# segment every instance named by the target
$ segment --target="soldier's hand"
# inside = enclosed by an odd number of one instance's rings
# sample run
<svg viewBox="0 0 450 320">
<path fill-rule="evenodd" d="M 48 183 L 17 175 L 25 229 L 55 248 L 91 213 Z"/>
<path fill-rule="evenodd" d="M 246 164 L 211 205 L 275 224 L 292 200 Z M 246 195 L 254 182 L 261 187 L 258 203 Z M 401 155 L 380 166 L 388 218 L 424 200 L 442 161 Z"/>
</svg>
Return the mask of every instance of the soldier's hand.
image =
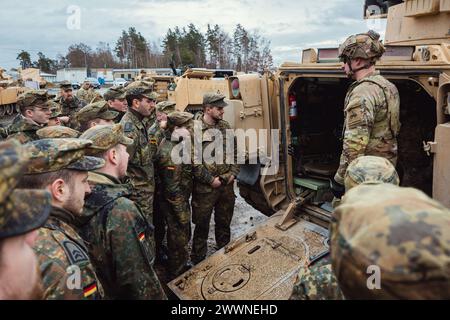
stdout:
<svg viewBox="0 0 450 320">
<path fill-rule="evenodd" d="M 211 182 L 211 186 L 215 189 L 220 188 L 218 187 L 222 186 L 222 184 L 219 177 L 215 177 L 212 183 Z"/>
<path fill-rule="evenodd" d="M 63 123 L 68 123 L 70 120 L 71 119 L 67 116 L 61 116 L 63 117 L 59 117 L 59 120 Z"/>
</svg>

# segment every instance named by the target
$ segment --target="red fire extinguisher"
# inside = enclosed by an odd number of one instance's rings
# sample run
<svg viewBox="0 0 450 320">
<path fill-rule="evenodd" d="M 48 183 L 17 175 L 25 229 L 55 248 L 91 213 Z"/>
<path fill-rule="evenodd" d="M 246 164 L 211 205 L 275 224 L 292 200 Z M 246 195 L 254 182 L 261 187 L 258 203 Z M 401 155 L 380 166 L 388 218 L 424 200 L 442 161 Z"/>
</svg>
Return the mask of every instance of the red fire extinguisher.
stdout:
<svg viewBox="0 0 450 320">
<path fill-rule="evenodd" d="M 290 94 L 289 97 L 289 115 L 290 121 L 293 121 L 297 119 L 297 104 L 296 97 L 294 94 Z"/>
</svg>

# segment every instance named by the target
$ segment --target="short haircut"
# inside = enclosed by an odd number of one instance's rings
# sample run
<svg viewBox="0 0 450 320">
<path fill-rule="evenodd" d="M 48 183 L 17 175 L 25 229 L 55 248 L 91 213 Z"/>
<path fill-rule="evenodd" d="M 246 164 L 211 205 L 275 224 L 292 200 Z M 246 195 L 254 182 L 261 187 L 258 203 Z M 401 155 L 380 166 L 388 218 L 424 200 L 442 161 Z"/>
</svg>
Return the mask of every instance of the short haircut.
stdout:
<svg viewBox="0 0 450 320">
<path fill-rule="evenodd" d="M 19 182 L 17 188 L 30 189 L 45 189 L 48 185 L 52 184 L 55 180 L 60 179 L 64 180 L 72 189 L 73 186 L 73 176 L 78 171 L 66 169 L 63 169 L 58 171 L 38 174 L 24 175 Z"/>
<path fill-rule="evenodd" d="M 136 99 L 140 101 L 144 98 L 142 95 L 127 95 L 126 98 L 127 102 L 129 107 L 131 108 L 133 104 L 133 100 Z"/>
</svg>

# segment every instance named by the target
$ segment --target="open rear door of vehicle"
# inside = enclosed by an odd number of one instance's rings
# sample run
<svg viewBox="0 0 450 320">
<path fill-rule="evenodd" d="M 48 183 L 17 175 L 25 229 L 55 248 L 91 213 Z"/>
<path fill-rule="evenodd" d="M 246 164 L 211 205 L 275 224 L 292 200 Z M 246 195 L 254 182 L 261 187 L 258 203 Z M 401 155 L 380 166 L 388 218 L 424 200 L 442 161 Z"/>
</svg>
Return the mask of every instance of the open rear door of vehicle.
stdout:
<svg viewBox="0 0 450 320">
<path fill-rule="evenodd" d="M 437 125 L 435 135 L 435 143 L 428 143 L 431 152 L 435 153 L 434 158 L 433 181 L 433 198 L 448 207 L 450 207 L 450 129 L 450 122 L 446 122 L 438 120 L 439 125 Z M 440 77 L 440 85 L 437 98 L 438 114 L 443 112 L 448 115 L 450 114 L 450 75 L 442 74 Z"/>
</svg>

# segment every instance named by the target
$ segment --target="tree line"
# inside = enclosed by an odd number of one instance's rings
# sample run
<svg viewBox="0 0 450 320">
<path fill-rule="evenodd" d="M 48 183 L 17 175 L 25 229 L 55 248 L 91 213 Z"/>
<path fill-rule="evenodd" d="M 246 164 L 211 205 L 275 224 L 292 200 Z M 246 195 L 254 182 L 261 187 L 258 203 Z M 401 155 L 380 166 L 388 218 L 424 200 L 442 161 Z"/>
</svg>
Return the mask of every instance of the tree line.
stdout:
<svg viewBox="0 0 450 320">
<path fill-rule="evenodd" d="M 37 61 L 31 61 L 31 55 L 26 51 L 22 50 L 17 57 L 22 68 L 36 67 L 47 73 L 55 73 L 59 69 L 72 67 L 101 68 L 155 68 L 168 67 L 172 65 L 181 69 L 188 67 L 232 69 L 245 72 L 258 71 L 273 67 L 273 61 L 270 46 L 270 42 L 255 31 L 251 32 L 245 29 L 242 25 L 238 24 L 230 35 L 218 25 L 208 25 L 204 35 L 194 23 L 184 27 L 169 28 L 160 44 L 148 40 L 133 27 L 122 31 L 113 48 L 107 43 L 101 42 L 94 48 L 82 43 L 70 45 L 65 55 L 59 53 L 55 59 L 48 58 L 44 53 L 39 52 Z"/>
</svg>

